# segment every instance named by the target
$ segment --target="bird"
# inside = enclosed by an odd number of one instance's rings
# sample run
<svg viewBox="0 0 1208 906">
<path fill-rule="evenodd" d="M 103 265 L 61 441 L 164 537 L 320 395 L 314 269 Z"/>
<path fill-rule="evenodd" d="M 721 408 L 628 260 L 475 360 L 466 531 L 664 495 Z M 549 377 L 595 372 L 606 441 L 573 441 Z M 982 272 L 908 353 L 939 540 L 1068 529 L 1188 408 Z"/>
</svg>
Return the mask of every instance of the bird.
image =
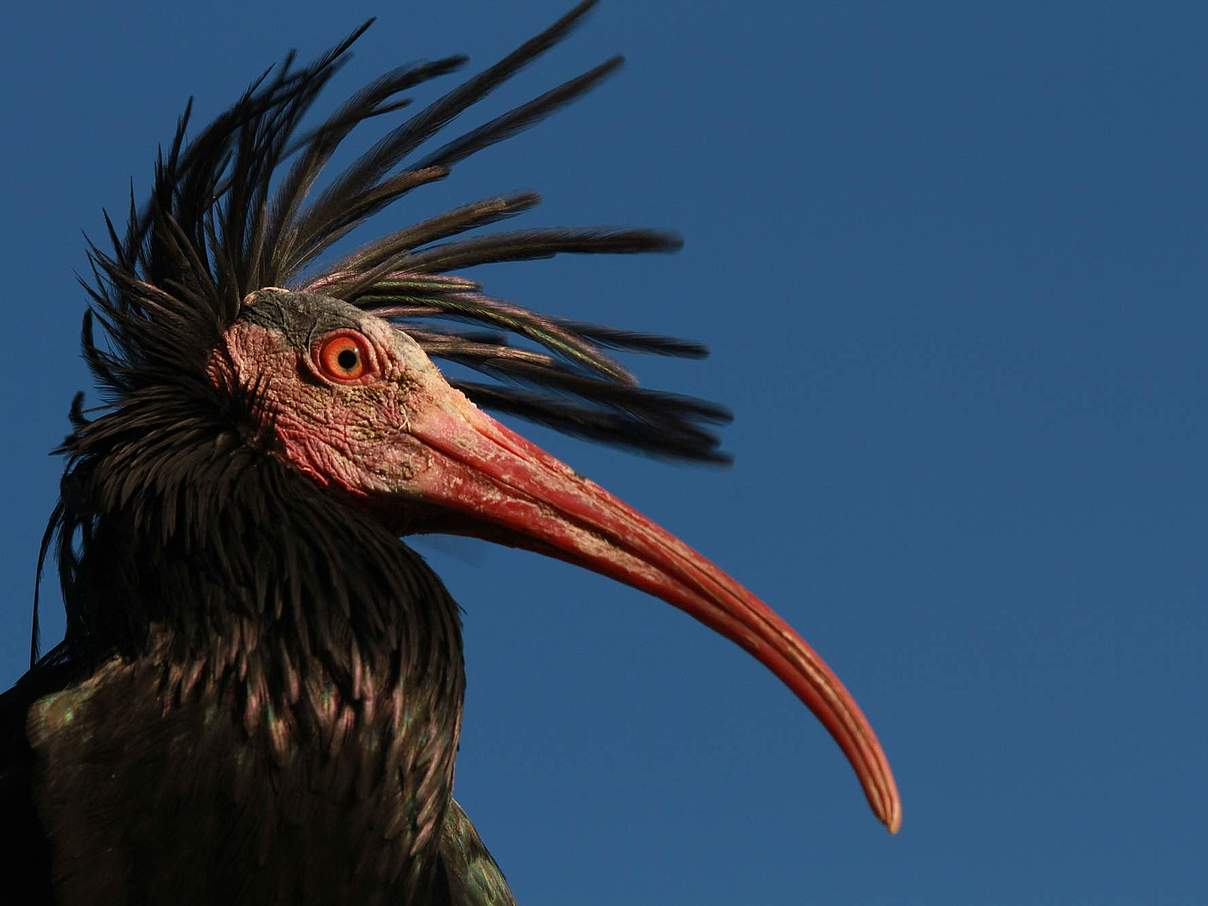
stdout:
<svg viewBox="0 0 1208 906">
<path fill-rule="evenodd" d="M 868 719 L 824 660 L 770 607 L 685 543 L 489 414 L 535 422 L 586 439 L 673 460 L 726 462 L 716 430 L 730 415 L 715 403 L 643 387 L 612 351 L 700 358 L 700 344 L 548 315 L 495 296 L 464 272 L 481 265 L 564 255 L 674 252 L 677 235 L 648 228 L 484 229 L 533 209 L 540 197 L 525 191 L 478 200 L 398 229 L 330 262 L 333 245 L 385 208 L 449 176 L 459 162 L 517 134 L 594 88 L 622 64 L 617 56 L 479 125 L 438 141 L 456 119 L 567 36 L 596 3 L 586 0 L 495 63 L 406 115 L 411 91 L 463 67 L 460 55 L 398 66 L 358 90 L 313 126 L 308 114 L 372 19 L 307 65 L 292 55 L 259 75 L 233 105 L 191 136 L 191 101 L 155 162 L 149 197 L 131 203 L 122 229 L 105 213 L 105 245 L 91 243 L 80 344 L 102 402 L 73 399 L 59 495 L 43 537 L 36 571 L 56 561 L 66 617 L 64 640 L 40 652 L 36 590 L 29 671 L 0 696 L 0 820 L 7 828 L 0 864 L 12 902 L 71 904 L 331 903 L 492 906 L 515 903 L 505 878 L 452 793 L 465 683 L 459 606 L 406 538 L 431 532 L 468 536 L 561 559 L 659 597 L 742 647 L 772 671 L 821 721 L 849 760 L 877 819 L 896 833 L 903 814 L 894 776 Z M 385 134 L 334 176 L 327 165 L 353 132 L 368 120 L 391 122 Z"/>
</svg>

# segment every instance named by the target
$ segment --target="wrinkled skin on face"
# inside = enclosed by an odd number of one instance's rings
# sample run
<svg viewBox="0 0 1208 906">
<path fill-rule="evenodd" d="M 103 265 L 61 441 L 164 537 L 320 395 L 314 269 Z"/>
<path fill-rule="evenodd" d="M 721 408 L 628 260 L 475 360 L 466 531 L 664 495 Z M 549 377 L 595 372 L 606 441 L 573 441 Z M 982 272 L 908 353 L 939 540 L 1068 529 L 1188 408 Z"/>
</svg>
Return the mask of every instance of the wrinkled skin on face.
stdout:
<svg viewBox="0 0 1208 906">
<path fill-rule="evenodd" d="M 212 376 L 246 388 L 254 388 L 259 426 L 274 436 L 280 456 L 320 485 L 333 488 L 372 507 L 380 498 L 403 492 L 407 483 L 432 467 L 432 455 L 409 433 L 413 415 L 437 406 L 474 409 L 473 405 L 449 385 L 418 344 L 385 321 L 344 302 L 320 295 L 267 287 L 247 297 L 241 318 L 227 331 L 211 362 Z M 363 338 L 364 375 L 352 381 L 332 374 L 323 365 L 321 351 L 326 339 L 351 334 Z M 395 516 L 389 520 L 400 532 L 408 527 Z"/>
<path fill-rule="evenodd" d="M 878 818 L 893 832 L 901 822 L 901 807 L 893 777 L 875 734 L 854 699 L 818 654 L 777 614 L 745 588 L 682 541 L 479 410 L 450 385 L 413 340 L 384 321 L 343 302 L 319 295 L 269 288 L 252 294 L 210 362 L 214 381 L 251 390 L 257 427 L 278 456 L 344 500 L 373 514 L 395 533 L 441 530 L 476 536 L 567 560 L 662 598 L 743 647 L 778 676 L 819 718 L 848 757 Z"/>
</svg>

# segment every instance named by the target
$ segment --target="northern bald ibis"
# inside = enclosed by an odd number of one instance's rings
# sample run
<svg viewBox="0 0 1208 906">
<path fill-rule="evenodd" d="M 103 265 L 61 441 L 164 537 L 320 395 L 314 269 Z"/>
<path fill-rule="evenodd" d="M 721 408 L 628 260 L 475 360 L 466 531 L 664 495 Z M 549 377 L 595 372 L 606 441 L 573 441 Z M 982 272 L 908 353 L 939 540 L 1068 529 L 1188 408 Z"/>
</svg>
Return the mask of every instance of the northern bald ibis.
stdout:
<svg viewBox="0 0 1208 906">
<path fill-rule="evenodd" d="M 401 93 L 462 66 L 461 57 L 401 66 L 365 86 L 314 127 L 301 121 L 365 27 L 305 68 L 287 58 L 190 140 L 188 109 L 155 166 L 152 193 L 119 231 L 106 215 L 107 249 L 92 245 L 82 351 L 103 394 L 98 410 L 73 403 L 63 479 L 42 548 L 57 559 L 66 613 L 66 638 L 43 657 L 33 650 L 30 671 L 0 699 L 0 818 L 5 824 L 5 890 L 29 883 L 24 902 L 79 904 L 501 904 L 513 901 L 501 875 L 451 794 L 464 684 L 458 609 L 438 578 L 399 537 L 426 531 L 471 535 L 569 560 L 660 597 L 747 649 L 796 693 L 842 746 L 878 819 L 896 831 L 902 813 L 889 765 L 864 715 L 830 669 L 773 610 L 684 543 L 486 414 L 484 407 L 608 443 L 691 460 L 721 459 L 710 425 L 727 417 L 713 404 L 641 388 L 604 348 L 697 356 L 695 344 L 558 319 L 495 298 L 455 270 L 559 254 L 673 251 L 676 237 L 647 229 L 535 229 L 462 235 L 527 210 L 539 200 L 530 192 L 485 199 L 397 230 L 316 271 L 318 257 L 363 220 L 588 91 L 621 64 L 618 57 L 440 145 L 431 140 L 454 119 L 562 38 L 593 4 L 587 1 L 495 64 L 406 117 L 332 180 L 316 183 L 337 146 L 364 121 L 392 116 L 408 102 Z M 482 380 L 447 378 L 433 360 L 476 368 Z"/>
</svg>

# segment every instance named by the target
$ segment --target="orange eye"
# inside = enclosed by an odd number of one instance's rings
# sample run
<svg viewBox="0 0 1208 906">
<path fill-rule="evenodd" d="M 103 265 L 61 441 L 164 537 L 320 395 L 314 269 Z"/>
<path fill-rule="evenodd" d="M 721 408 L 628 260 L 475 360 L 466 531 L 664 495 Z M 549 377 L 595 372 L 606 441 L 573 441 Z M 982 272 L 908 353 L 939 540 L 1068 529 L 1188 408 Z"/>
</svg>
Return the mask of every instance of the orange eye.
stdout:
<svg viewBox="0 0 1208 906">
<path fill-rule="evenodd" d="M 342 331 L 323 338 L 318 345 L 316 359 L 323 376 L 335 381 L 353 383 L 360 382 L 373 371 L 373 360 L 369 345 L 363 336 L 352 331 Z"/>
</svg>

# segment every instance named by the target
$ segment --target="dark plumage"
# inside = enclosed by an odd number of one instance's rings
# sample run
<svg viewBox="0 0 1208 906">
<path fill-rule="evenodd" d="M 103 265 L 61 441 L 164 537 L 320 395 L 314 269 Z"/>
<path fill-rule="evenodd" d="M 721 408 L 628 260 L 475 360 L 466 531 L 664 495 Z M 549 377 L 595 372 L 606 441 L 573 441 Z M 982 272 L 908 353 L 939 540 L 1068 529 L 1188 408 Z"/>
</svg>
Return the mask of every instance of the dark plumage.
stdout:
<svg viewBox="0 0 1208 906">
<path fill-rule="evenodd" d="M 427 152 L 436 132 L 565 35 L 593 3 L 587 1 L 493 66 L 409 116 L 318 192 L 312 190 L 337 145 L 360 123 L 407 106 L 401 93 L 460 67 L 462 57 L 400 67 L 360 90 L 319 125 L 303 131 L 303 118 L 364 27 L 309 66 L 294 69 L 292 57 L 260 77 L 237 103 L 188 141 L 188 110 L 158 162 L 149 201 L 132 209 L 121 233 L 107 218 L 109 248 L 95 247 L 82 349 L 104 396 L 97 410 L 74 403 L 62 487 L 42 548 L 56 557 L 67 615 L 66 638 L 42 658 L 34 649 L 30 672 L 0 699 L 0 812 L 19 846 L 4 850 L 6 877 L 30 882 L 28 901 L 92 903 L 511 903 L 504 880 L 451 795 L 464 683 L 458 610 L 439 580 L 397 536 L 410 531 L 453 530 L 555 554 L 651 590 L 747 647 L 793 686 L 845 747 L 881 819 L 896 828 L 898 808 L 885 760 L 857 708 L 809 648 L 743 588 L 598 489 L 476 411 L 463 399 L 588 437 L 664 456 L 723 460 L 709 426 L 729 417 L 715 404 L 643 389 L 604 349 L 703 356 L 693 343 L 560 320 L 488 296 L 477 283 L 447 271 L 558 254 L 672 251 L 679 240 L 652 230 L 541 229 L 462 236 L 534 206 L 532 193 L 488 198 L 393 233 L 316 272 L 305 271 L 352 226 L 588 91 L 619 64 L 619 57 Z M 485 380 L 447 383 L 426 357 L 476 368 Z"/>
</svg>

